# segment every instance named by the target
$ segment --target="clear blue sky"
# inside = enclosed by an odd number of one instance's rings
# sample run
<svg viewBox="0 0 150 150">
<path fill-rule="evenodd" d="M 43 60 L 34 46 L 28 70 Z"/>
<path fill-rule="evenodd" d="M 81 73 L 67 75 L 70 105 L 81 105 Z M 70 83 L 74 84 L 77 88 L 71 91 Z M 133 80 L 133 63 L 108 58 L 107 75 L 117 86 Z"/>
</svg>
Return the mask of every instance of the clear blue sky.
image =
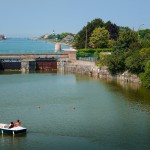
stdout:
<svg viewBox="0 0 150 150">
<path fill-rule="evenodd" d="M 109 20 L 116 24 L 120 26 L 127 26 L 136 30 L 140 27 L 141 29 L 150 28 L 150 0 L 0 0 L 0 34 L 4 34 L 7 36 L 30 36 L 34 37 L 42 35 L 46 33 L 51 33 L 54 29 L 56 33 L 69 32 L 76 33 L 83 28 L 82 27 L 86 25 L 86 23 L 96 18 L 100 18 L 105 22 Z M 145 24 L 142 27 L 141 24 Z"/>
</svg>

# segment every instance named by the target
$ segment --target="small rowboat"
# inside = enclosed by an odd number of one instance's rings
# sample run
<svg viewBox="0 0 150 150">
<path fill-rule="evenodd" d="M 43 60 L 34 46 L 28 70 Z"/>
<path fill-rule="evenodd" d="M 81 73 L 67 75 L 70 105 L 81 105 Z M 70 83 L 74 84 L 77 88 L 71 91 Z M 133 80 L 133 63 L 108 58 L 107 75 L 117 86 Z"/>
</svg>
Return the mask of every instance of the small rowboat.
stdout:
<svg viewBox="0 0 150 150">
<path fill-rule="evenodd" d="M 0 133 L 5 134 L 5 133 L 8 134 L 14 134 L 12 135 L 19 134 L 26 133 L 27 129 L 21 126 L 14 127 L 12 128 L 7 128 L 10 126 L 8 124 L 4 124 L 0 123 Z"/>
</svg>

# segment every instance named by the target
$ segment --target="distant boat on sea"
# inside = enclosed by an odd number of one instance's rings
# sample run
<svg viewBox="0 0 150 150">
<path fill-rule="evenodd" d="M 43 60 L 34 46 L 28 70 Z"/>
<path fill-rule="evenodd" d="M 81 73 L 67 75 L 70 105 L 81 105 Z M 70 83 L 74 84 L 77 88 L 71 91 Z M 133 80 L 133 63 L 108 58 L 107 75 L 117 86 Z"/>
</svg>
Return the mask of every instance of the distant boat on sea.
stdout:
<svg viewBox="0 0 150 150">
<path fill-rule="evenodd" d="M 5 36 L 0 34 L 0 40 L 6 40 L 8 38 Z"/>
</svg>

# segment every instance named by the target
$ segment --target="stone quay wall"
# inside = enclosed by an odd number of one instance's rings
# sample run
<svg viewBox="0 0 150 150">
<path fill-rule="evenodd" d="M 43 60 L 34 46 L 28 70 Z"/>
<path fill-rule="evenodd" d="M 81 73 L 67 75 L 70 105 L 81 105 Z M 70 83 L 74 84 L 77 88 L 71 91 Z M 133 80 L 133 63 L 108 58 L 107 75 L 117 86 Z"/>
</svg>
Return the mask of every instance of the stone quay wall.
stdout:
<svg viewBox="0 0 150 150">
<path fill-rule="evenodd" d="M 80 74 L 88 75 L 92 77 L 98 78 L 102 78 L 110 80 L 119 80 L 127 82 L 137 83 L 141 84 L 141 82 L 138 76 L 133 74 L 128 73 L 128 71 L 127 71 L 122 74 L 121 74 L 114 76 L 111 75 L 108 70 L 108 67 L 104 66 L 103 67 L 99 67 L 95 65 L 95 62 L 79 61 L 76 61 L 72 62 L 68 62 L 62 63 L 58 65 L 58 70 L 62 70 L 66 72 L 68 72 Z"/>
</svg>

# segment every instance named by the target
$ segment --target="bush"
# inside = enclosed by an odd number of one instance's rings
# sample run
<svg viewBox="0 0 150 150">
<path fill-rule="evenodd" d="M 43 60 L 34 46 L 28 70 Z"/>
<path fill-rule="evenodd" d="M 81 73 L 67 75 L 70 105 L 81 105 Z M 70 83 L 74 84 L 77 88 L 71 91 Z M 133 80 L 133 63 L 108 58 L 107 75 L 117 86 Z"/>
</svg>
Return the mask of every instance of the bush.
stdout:
<svg viewBox="0 0 150 150">
<path fill-rule="evenodd" d="M 126 58 L 125 63 L 126 67 L 129 71 L 129 72 L 133 73 L 138 74 L 142 72 L 143 72 L 144 68 L 142 62 L 142 60 L 138 51 L 134 53 L 130 56 Z"/>
<path fill-rule="evenodd" d="M 140 77 L 144 86 L 147 88 L 150 88 L 150 60 L 149 60 L 146 65 L 145 68 L 145 72 L 140 75 Z"/>
</svg>

